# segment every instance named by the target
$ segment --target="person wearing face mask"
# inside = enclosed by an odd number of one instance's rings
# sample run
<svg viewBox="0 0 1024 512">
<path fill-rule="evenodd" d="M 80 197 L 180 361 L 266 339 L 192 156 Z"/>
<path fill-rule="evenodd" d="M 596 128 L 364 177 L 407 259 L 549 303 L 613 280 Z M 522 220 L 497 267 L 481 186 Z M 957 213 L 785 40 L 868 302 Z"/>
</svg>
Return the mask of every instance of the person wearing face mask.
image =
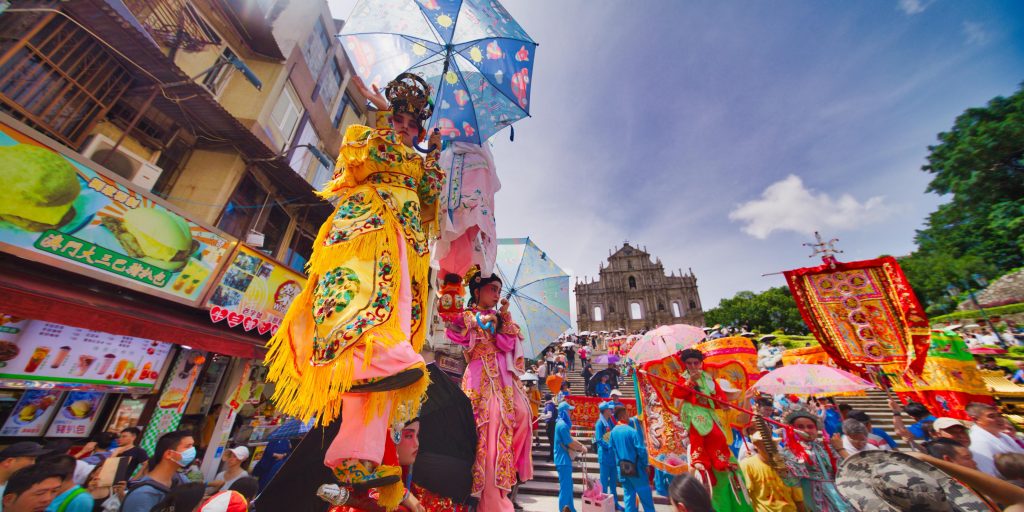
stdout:
<svg viewBox="0 0 1024 512">
<path fill-rule="evenodd" d="M 121 512 L 150 512 L 170 491 L 173 487 L 186 482 L 180 474 L 180 470 L 190 465 L 196 458 L 195 440 L 191 434 L 183 431 L 177 431 L 166 434 L 159 438 L 155 448 L 153 457 L 149 459 L 149 471 L 146 477 L 131 485 L 123 502 Z"/>
</svg>

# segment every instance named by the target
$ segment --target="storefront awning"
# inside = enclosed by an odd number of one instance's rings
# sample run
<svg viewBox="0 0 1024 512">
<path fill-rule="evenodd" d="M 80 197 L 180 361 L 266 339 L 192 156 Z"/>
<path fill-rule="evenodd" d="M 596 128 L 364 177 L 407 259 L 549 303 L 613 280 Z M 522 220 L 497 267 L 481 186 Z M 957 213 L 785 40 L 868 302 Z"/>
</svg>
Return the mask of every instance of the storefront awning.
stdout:
<svg viewBox="0 0 1024 512">
<path fill-rule="evenodd" d="M 265 340 L 239 332 L 233 332 L 210 323 L 204 311 L 135 293 L 121 288 L 47 267 L 40 266 L 8 255 L 0 255 L 0 312 L 16 316 L 41 320 L 120 335 L 124 335 L 190 346 L 196 349 L 244 358 L 263 358 Z"/>
</svg>

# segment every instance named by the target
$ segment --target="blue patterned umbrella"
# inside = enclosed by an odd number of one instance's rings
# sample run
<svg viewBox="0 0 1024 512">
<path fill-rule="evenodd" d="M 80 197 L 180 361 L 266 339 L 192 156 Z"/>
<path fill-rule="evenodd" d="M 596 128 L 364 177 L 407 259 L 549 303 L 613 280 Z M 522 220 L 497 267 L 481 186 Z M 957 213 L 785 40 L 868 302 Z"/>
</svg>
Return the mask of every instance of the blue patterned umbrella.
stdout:
<svg viewBox="0 0 1024 512">
<path fill-rule="evenodd" d="M 533 358 L 545 347 L 553 342 L 570 327 L 569 300 L 569 276 L 528 238 L 498 239 L 496 263 L 496 272 L 502 280 L 504 292 L 510 303 L 510 312 L 514 320 L 520 327 L 524 336 L 523 346 L 525 357 Z"/>
<path fill-rule="evenodd" d="M 497 132 L 529 114 L 529 102 L 536 44 L 497 0 L 361 0 L 355 7 L 339 37 L 358 74 L 368 83 L 383 89 L 387 82 L 406 70 L 421 75 L 433 88 L 434 114 L 427 129 L 439 128 L 444 139 L 480 144 Z"/>
</svg>

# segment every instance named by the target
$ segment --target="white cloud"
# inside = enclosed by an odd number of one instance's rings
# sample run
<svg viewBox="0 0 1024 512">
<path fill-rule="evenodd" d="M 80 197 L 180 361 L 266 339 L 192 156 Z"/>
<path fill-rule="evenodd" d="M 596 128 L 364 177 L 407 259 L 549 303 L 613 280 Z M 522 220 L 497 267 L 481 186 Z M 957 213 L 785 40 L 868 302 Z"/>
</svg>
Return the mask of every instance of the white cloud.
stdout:
<svg viewBox="0 0 1024 512">
<path fill-rule="evenodd" d="M 914 15 L 925 11 L 932 2 L 934 0 L 898 0 L 899 8 L 908 15 Z"/>
<path fill-rule="evenodd" d="M 803 234 L 811 234 L 815 231 L 831 231 L 846 230 L 882 220 L 891 213 L 891 208 L 884 203 L 884 197 L 875 196 L 862 202 L 847 194 L 834 198 L 825 193 L 807 189 L 804 185 L 801 178 L 795 175 L 789 175 L 784 179 L 771 184 L 762 192 L 761 197 L 741 204 L 728 215 L 731 220 L 745 223 L 742 230 L 755 238 L 764 239 L 775 231 L 791 231 Z"/>
<path fill-rule="evenodd" d="M 964 21 L 962 25 L 962 30 L 968 44 L 986 44 L 990 39 L 990 35 L 982 23 L 970 21 Z"/>
</svg>

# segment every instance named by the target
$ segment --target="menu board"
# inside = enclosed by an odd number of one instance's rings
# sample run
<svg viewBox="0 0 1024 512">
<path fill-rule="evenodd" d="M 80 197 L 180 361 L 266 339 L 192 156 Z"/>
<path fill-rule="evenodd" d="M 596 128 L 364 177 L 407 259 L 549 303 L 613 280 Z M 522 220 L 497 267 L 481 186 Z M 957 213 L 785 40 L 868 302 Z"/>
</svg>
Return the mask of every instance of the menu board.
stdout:
<svg viewBox="0 0 1024 512">
<path fill-rule="evenodd" d="M 47 437 L 85 437 L 89 435 L 105 398 L 106 394 L 101 392 L 79 391 L 72 391 L 67 393 L 46 434 Z"/>
<path fill-rule="evenodd" d="M 120 432 L 126 428 L 137 426 L 147 403 L 147 399 L 136 399 L 123 397 L 112 414 L 105 430 L 109 432 Z"/>
<path fill-rule="evenodd" d="M 166 358 L 171 348 L 170 344 L 146 339 L 117 335 L 38 320 L 21 320 L 0 325 L 19 332 L 4 332 L 0 328 L 0 379 L 54 383 L 65 388 L 105 390 L 130 390 L 135 393 L 151 391 L 158 381 Z"/>
<path fill-rule="evenodd" d="M 305 277 L 246 246 L 239 245 L 231 262 L 206 304 L 210 309 L 210 318 L 215 323 L 225 320 L 230 327 L 240 326 L 247 331 L 255 329 L 261 336 L 275 333 L 294 298 L 300 293 L 306 282 Z"/>
<path fill-rule="evenodd" d="M 38 390 L 32 389 L 24 392 L 5 423 L 0 429 L 0 436 L 24 437 L 29 436 L 35 437 L 42 436 L 44 429 L 58 408 L 57 403 L 63 391 L 57 390 Z"/>
<path fill-rule="evenodd" d="M 0 250 L 116 284 L 191 305 L 197 305 L 232 248 L 233 240 L 191 221 L 160 203 L 155 197 L 115 178 L 113 174 L 88 159 L 70 151 L 5 116 L 0 116 L 0 167 L 7 194 L 0 203 Z"/>
</svg>

